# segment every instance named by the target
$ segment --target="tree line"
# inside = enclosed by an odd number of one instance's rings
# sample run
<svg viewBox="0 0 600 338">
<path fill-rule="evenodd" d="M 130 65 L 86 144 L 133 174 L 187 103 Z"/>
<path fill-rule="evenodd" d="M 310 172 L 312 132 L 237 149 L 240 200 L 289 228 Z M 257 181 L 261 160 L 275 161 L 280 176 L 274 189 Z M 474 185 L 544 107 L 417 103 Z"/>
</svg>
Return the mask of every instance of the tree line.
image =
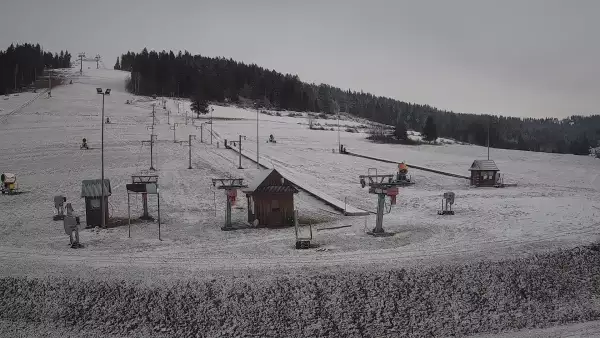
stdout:
<svg viewBox="0 0 600 338">
<path fill-rule="evenodd" d="M 36 79 L 42 75 L 45 69 L 52 68 L 67 68 L 71 66 L 71 54 L 67 51 L 61 51 L 55 54 L 43 50 L 39 44 L 34 45 L 26 43 L 16 45 L 12 44 L 4 51 L 0 51 L 0 94 L 5 94 L 19 91 L 35 82 Z"/>
<path fill-rule="evenodd" d="M 208 101 L 242 103 L 254 102 L 257 106 L 272 109 L 315 112 L 333 114 L 339 110 L 355 116 L 394 126 L 401 124 L 408 129 L 423 131 L 428 119 L 427 134 L 435 128 L 435 136 L 451 138 L 472 144 L 487 145 L 489 129 L 489 142 L 492 147 L 500 148 L 562 153 L 587 154 L 590 146 L 595 146 L 600 138 L 600 115 L 574 116 L 565 119 L 547 118 L 539 119 L 457 113 L 422 104 L 409 103 L 360 91 L 346 90 L 324 84 L 304 83 L 296 75 L 284 74 L 252 64 L 248 64 L 220 57 L 208 57 L 182 52 L 150 51 L 143 49 L 140 53 L 128 52 L 118 58 L 114 68 L 132 72 L 127 84 L 128 90 L 144 95 L 156 95 L 193 98 L 197 101 Z"/>
</svg>

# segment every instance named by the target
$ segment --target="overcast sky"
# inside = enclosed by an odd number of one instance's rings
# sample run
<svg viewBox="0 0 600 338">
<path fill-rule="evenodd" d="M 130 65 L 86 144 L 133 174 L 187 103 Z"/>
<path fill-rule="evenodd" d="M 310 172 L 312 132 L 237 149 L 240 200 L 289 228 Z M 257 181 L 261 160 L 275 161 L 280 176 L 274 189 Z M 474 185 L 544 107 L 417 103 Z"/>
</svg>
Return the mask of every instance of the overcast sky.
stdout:
<svg viewBox="0 0 600 338">
<path fill-rule="evenodd" d="M 13 42 L 38 42 L 49 50 L 68 49 L 74 56 L 79 52 L 102 56 L 107 67 L 113 67 L 117 56 L 128 50 L 139 51 L 144 47 L 157 50 L 187 50 L 193 54 L 227 57 L 288 73 L 298 74 L 303 81 L 329 84 L 461 112 L 496 113 L 515 116 L 556 117 L 600 112 L 600 19 L 600 0 L 392 0 L 388 1 L 322 0 L 216 0 L 212 1 L 190 0 L 0 0 L 0 46 L 3 50 Z"/>
</svg>

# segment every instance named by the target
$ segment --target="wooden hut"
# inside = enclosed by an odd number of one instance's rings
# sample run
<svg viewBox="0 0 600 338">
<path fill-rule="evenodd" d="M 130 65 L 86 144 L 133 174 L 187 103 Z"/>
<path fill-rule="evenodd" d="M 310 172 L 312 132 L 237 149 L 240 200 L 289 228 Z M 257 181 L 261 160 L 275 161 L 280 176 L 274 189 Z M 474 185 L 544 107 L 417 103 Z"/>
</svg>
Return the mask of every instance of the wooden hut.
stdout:
<svg viewBox="0 0 600 338">
<path fill-rule="evenodd" d="M 286 180 L 276 169 L 266 171 L 254 181 L 243 191 L 246 195 L 248 203 L 248 222 L 256 224 L 258 226 L 265 226 L 269 227 L 289 225 L 293 225 L 294 209 L 294 194 L 298 193 L 297 189 L 291 182 Z"/>
<path fill-rule="evenodd" d="M 102 221 L 101 201 L 102 191 L 101 179 L 96 179 L 94 180 L 83 180 L 82 183 L 81 197 L 85 198 L 86 212 L 86 226 L 91 227 L 100 226 Z M 108 223 L 109 216 L 108 197 L 111 196 L 111 189 L 110 180 L 106 179 L 104 181 L 104 188 L 105 222 Z"/>
<path fill-rule="evenodd" d="M 477 187 L 484 186 L 490 187 L 496 185 L 499 179 L 499 170 L 497 166 L 493 160 L 475 160 L 469 170 L 471 172 L 471 176 L 470 180 L 472 185 Z"/>
</svg>

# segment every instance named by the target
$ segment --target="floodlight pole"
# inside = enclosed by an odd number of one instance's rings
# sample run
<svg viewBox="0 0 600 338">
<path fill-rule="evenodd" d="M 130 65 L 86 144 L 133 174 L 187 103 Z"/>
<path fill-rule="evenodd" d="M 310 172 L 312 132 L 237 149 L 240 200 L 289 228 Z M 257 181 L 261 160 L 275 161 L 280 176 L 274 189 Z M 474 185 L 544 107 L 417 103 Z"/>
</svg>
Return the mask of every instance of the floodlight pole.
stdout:
<svg viewBox="0 0 600 338">
<path fill-rule="evenodd" d="M 210 143 L 212 146 L 213 142 L 213 114 L 214 108 L 211 107 L 210 110 L 211 108 L 211 120 L 210 118 L 211 124 L 211 141 Z"/>
<path fill-rule="evenodd" d="M 490 119 L 488 121 L 488 125 L 487 142 L 487 158 L 489 161 L 490 157 L 490 132 L 491 116 Z"/>
<path fill-rule="evenodd" d="M 337 110 L 337 124 L 338 124 L 337 128 L 338 134 L 337 132 L 338 140 L 338 151 L 341 152 L 341 147 L 340 130 L 340 116 L 339 107 Z"/>
<path fill-rule="evenodd" d="M 101 211 L 102 215 L 101 220 L 101 228 L 105 228 L 106 224 L 105 209 L 106 209 L 105 200 L 105 196 L 104 173 L 104 118 L 105 102 L 105 98 L 106 92 L 101 89 L 97 93 L 102 95 L 102 102 L 101 125 Z"/>
<path fill-rule="evenodd" d="M 106 224 L 105 215 L 105 197 L 104 174 L 104 119 L 105 94 L 103 92 L 102 97 L 102 114 L 101 121 L 102 125 L 101 136 L 101 188 L 102 201 L 101 204 L 102 208 L 101 213 L 102 211 L 102 218 L 101 225 L 104 229 Z"/>
</svg>

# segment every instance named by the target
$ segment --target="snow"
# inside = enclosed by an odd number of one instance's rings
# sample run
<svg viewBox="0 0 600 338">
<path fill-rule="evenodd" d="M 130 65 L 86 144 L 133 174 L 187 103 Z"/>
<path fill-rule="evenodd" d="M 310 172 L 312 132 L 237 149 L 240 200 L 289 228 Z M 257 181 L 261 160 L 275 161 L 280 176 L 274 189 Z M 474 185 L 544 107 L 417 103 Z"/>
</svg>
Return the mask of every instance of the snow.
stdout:
<svg viewBox="0 0 600 338">
<path fill-rule="evenodd" d="M 425 141 L 421 133 L 417 131 L 413 131 L 409 130 L 410 131 L 407 131 L 408 138 L 414 141 L 415 141 L 427 143 L 429 142 Z M 435 142 L 438 144 L 464 144 L 453 139 L 438 137 Z"/>
<path fill-rule="evenodd" d="M 220 231 L 224 219 L 225 195 L 212 186 L 211 178 L 244 178 L 248 183 L 261 173 L 251 161 L 242 159 L 243 170 L 239 171 L 237 153 L 223 148 L 223 139 L 236 140 L 240 134 L 247 136 L 242 151 L 251 158 L 256 158 L 256 111 L 228 106 L 214 106 L 214 143 L 210 145 L 209 124 L 204 125 L 204 139 L 200 140 L 200 127 L 210 116 L 185 125 L 185 110 L 189 111 L 189 102 L 184 100 L 179 115 L 175 101 L 167 100 L 171 123 L 177 122 L 176 140 L 186 140 L 190 133 L 198 136 L 192 147 L 192 170 L 187 169 L 188 147 L 173 141 L 173 134 L 159 98 L 137 97 L 125 92 L 124 83 L 127 72 L 91 68 L 79 76 L 77 68 L 69 73 L 73 83 L 54 88 L 52 98 L 41 96 L 0 124 L 0 150 L 4 156 L 0 171 L 16 173 L 23 195 L 1 196 L 0 227 L 0 260 L 11 264 L 0 264 L 0 273 L 14 274 L 33 273 L 45 274 L 83 264 L 92 268 L 117 268 L 123 264 L 143 269 L 166 265 L 195 270 L 214 270 L 271 267 L 385 264 L 400 265 L 486 257 L 496 259 L 560 247 L 571 247 L 594 240 L 598 235 L 596 201 L 600 198 L 597 160 L 590 157 L 491 149 L 491 155 L 504 175 L 506 183 L 518 183 L 517 188 L 470 188 L 466 180 L 409 169 L 415 185 L 402 188 L 396 205 L 384 217 L 384 228 L 397 234 L 385 239 L 371 237 L 364 232 L 374 226 L 375 216 L 346 217 L 305 193 L 297 194 L 296 203 L 300 216 L 315 220 L 316 228 L 351 225 L 343 228 L 315 233 L 315 241 L 323 251 L 295 251 L 293 229 L 246 229 L 230 232 Z M 394 173 L 397 166 L 336 153 L 338 143 L 337 120 L 326 121 L 334 131 L 309 130 L 306 117 L 290 117 L 283 111 L 282 116 L 259 114 L 259 144 L 260 162 L 303 186 L 312 187 L 322 197 L 371 212 L 376 209 L 376 197 L 360 187 L 358 176 L 375 167 L 379 173 Z M 96 87 L 112 88 L 111 96 L 105 96 L 105 115 L 113 122 L 105 126 L 105 177 L 111 180 L 113 194 L 108 201 L 112 217 L 127 218 L 127 197 L 125 186 L 133 175 L 149 169 L 149 147 L 140 142 L 149 139 L 152 105 L 156 102 L 157 136 L 154 158 L 161 193 L 162 241 L 157 240 L 157 223 L 134 223 L 129 238 L 127 227 L 80 232 L 84 250 L 70 250 L 60 222 L 52 222 L 54 195 L 64 194 L 79 216 L 84 216 L 84 201 L 79 196 L 82 179 L 100 179 L 100 129 L 102 97 L 96 94 Z M 377 144 L 366 141 L 364 132 L 353 133 L 340 129 L 341 142 L 351 152 L 467 175 L 473 159 L 486 159 L 487 148 L 456 144 L 414 146 Z M 455 216 L 437 216 L 445 190 L 456 192 Z M 241 198 L 233 212 L 234 223 L 245 223 L 245 199 Z M 19 95 L 19 102 L 0 100 L 1 112 L 12 111 L 29 100 Z M 142 214 L 140 196 L 132 196 L 132 215 Z M 361 129 L 362 121 L 344 118 L 341 124 Z M 91 149 L 85 152 L 78 148 L 83 137 L 88 138 Z M 150 213 L 156 217 L 156 200 L 150 196 Z M 273 134 L 278 143 L 266 143 L 269 134 Z M 41 269 L 31 272 L 32 262 Z"/>
<path fill-rule="evenodd" d="M 504 175 L 504 181 L 518 186 L 502 189 L 469 187 L 466 180 L 410 169 L 409 173 L 416 184 L 401 189 L 398 202 L 384 218 L 384 228 L 396 235 L 386 238 L 374 238 L 365 233 L 374 226 L 375 216 L 346 217 L 302 191 L 294 201 L 301 217 L 314 225 L 314 243 L 319 249 L 294 250 L 294 228 L 277 229 L 249 228 L 226 232 L 219 230 L 224 220 L 225 194 L 212 186 L 211 178 L 244 178 L 248 183 L 262 174 L 253 162 L 242 158 L 242 170 L 238 169 L 238 154 L 223 147 L 223 140 L 236 140 L 244 134 L 243 153 L 254 159 L 259 152 L 260 163 L 280 171 L 284 176 L 328 200 L 374 212 L 377 198 L 360 187 L 358 176 L 376 167 L 379 173 L 395 173 L 396 165 L 336 153 L 338 148 L 337 121 L 316 120 L 332 130 L 309 130 L 306 115 L 300 117 L 259 114 L 259 137 L 257 138 L 256 111 L 229 106 L 213 106 L 214 123 L 202 125 L 204 137 L 200 139 L 200 124 L 210 117 L 185 122 L 185 111 L 190 109 L 186 100 L 178 114 L 175 100 L 168 99 L 171 125 L 167 125 L 167 113 L 155 99 L 130 95 L 123 90 L 127 72 L 89 68 L 81 77 L 76 69 L 62 73 L 74 82 L 53 89 L 51 98 L 27 92 L 0 102 L 0 172 L 15 173 L 23 195 L 0 195 L 0 276 L 53 276 L 158 281 L 192 277 L 205 278 L 238 274 L 260 278 L 295 269 L 300 276 L 308 271 L 352 276 L 347 270 L 368 274 L 379 269 L 467 262 L 484 258 L 495 260 L 587 244 L 597 239 L 600 190 L 600 170 L 594 157 L 491 149 L 490 155 Z M 113 89 L 111 95 L 105 97 L 105 117 L 111 117 L 104 134 L 105 177 L 111 180 L 112 194 L 108 204 L 112 217 L 127 218 L 127 197 L 125 186 L 133 175 L 147 172 L 150 165 L 149 147 L 141 142 L 150 138 L 152 104 L 156 104 L 154 166 L 158 169 L 163 240 L 159 242 L 157 222 L 133 223 L 129 239 L 127 227 L 81 230 L 83 249 L 71 250 L 61 222 L 52 221 L 54 195 L 64 194 L 84 221 L 84 201 L 80 197 L 82 179 L 100 179 L 101 97 L 95 93 L 97 87 Z M 448 142 L 450 144 L 409 146 L 372 143 L 365 139 L 365 121 L 343 116 L 339 135 L 341 143 L 351 152 L 466 175 L 474 159 L 487 159 L 487 148 Z M 445 191 L 456 192 L 455 216 L 437 216 Z M 188 169 L 188 147 L 173 141 L 172 123 L 176 123 L 175 141 L 186 140 L 190 134 L 198 136 L 192 147 L 192 170 Z M 243 225 L 247 216 L 244 197 L 233 210 L 233 222 Z M 141 215 L 141 196 L 132 196 L 132 216 Z M 149 197 L 150 215 L 157 216 L 155 195 Z M 91 150 L 78 149 L 83 137 L 87 138 Z M 278 143 L 265 142 L 272 133 Z M 214 133 L 213 144 L 209 143 L 211 126 Z M 302 284 L 310 278 L 292 278 Z M 346 128 L 356 128 L 359 132 L 345 132 Z M 342 289 L 332 281 L 334 290 Z"/>
<path fill-rule="evenodd" d="M 5 123 L 5 120 L 11 115 L 15 113 L 20 109 L 30 104 L 33 100 L 46 93 L 46 90 L 41 90 L 36 93 L 30 92 L 26 92 L 6 95 L 0 96 L 0 123 Z"/>
<path fill-rule="evenodd" d="M 318 199 L 331 206 L 335 209 L 342 212 L 347 216 L 365 216 L 369 215 L 369 212 L 354 207 L 327 194 L 303 181 L 297 177 L 297 173 L 285 167 L 273 164 L 271 164 L 272 169 L 276 169 L 287 179 L 295 185 Z M 252 190 L 265 179 L 269 172 L 266 172 L 264 177 L 260 176 L 250 185 L 249 190 Z M 248 158 L 251 158 L 242 149 L 241 153 Z M 231 149 L 239 154 L 241 152 L 235 147 Z M 261 162 L 260 158 L 258 162 Z"/>
<path fill-rule="evenodd" d="M 557 338 L 561 337 L 582 338 L 592 338 L 600 336 L 600 321 L 588 321 L 590 322 L 576 323 L 565 325 L 554 326 L 549 328 L 539 329 L 530 329 L 512 332 L 509 332 L 497 334 L 489 334 L 468 336 L 471 338 Z"/>
</svg>

